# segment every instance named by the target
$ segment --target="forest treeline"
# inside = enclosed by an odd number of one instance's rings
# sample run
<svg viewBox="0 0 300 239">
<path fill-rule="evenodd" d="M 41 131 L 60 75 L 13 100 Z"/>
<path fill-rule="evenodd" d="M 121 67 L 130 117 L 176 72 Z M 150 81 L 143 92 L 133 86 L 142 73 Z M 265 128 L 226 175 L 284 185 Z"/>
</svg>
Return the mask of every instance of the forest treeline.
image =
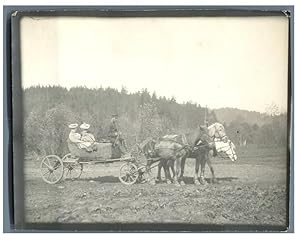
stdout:
<svg viewBox="0 0 300 239">
<path fill-rule="evenodd" d="M 85 122 L 91 125 L 90 129 L 97 139 L 106 138 L 111 117 L 112 114 L 119 114 L 119 126 L 129 147 L 136 142 L 140 142 L 148 136 L 157 137 L 167 134 L 175 134 L 189 132 L 195 129 L 199 124 L 203 125 L 205 117 L 210 124 L 218 121 L 214 110 L 207 110 L 200 105 L 193 102 L 177 103 L 175 98 L 158 97 L 155 93 L 150 93 L 147 88 L 135 93 L 128 93 L 124 87 L 121 91 L 111 88 L 105 88 L 91 89 L 83 87 L 77 87 L 69 89 L 57 86 L 35 86 L 23 90 L 24 108 L 24 136 L 25 150 L 27 157 L 33 157 L 42 156 L 48 154 L 56 154 L 61 156 L 68 152 L 66 141 L 69 133 L 68 125 L 71 123 L 80 123 Z M 272 117 L 270 123 L 261 125 L 244 122 L 239 119 L 234 120 L 224 125 L 228 136 L 237 144 L 247 141 L 248 144 L 267 145 L 275 145 L 286 144 L 286 114 L 283 114 Z"/>
</svg>

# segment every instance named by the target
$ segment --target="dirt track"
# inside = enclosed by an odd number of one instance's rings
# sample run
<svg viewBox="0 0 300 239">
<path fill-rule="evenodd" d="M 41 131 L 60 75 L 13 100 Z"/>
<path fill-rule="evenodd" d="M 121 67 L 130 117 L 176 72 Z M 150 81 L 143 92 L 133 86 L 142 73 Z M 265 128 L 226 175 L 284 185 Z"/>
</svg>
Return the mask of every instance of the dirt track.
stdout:
<svg viewBox="0 0 300 239">
<path fill-rule="evenodd" d="M 239 158 L 237 162 L 226 161 L 214 158 L 213 163 L 218 180 L 218 184 L 207 183 L 206 185 L 196 186 L 192 184 L 194 160 L 188 158 L 186 167 L 185 178 L 186 186 L 179 187 L 162 183 L 154 186 L 147 184 L 137 184 L 130 186 L 125 186 L 119 182 L 118 175 L 120 163 L 115 163 L 108 166 L 101 165 L 93 166 L 85 166 L 84 171 L 80 179 L 75 181 L 65 180 L 55 185 L 49 185 L 43 182 L 39 174 L 39 161 L 26 161 L 25 166 L 26 185 L 25 190 L 26 206 L 26 222 L 60 222 L 64 223 L 83 222 L 142 222 L 146 223 L 153 222 L 191 223 L 228 224 L 259 224 L 283 226 L 286 222 L 286 159 L 283 149 L 252 149 L 238 152 Z M 210 178 L 210 173 L 207 167 L 205 177 Z"/>
</svg>

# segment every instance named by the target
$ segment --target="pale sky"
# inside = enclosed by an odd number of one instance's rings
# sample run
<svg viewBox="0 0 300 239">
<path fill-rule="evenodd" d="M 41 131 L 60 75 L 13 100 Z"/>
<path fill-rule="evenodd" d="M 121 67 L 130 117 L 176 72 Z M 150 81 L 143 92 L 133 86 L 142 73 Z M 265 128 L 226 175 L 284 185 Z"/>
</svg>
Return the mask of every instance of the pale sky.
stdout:
<svg viewBox="0 0 300 239">
<path fill-rule="evenodd" d="M 130 93 L 146 88 L 151 92 L 155 91 L 158 96 L 175 97 L 178 103 L 191 101 L 210 108 L 232 107 L 263 112 L 268 104 L 275 103 L 283 110 L 287 110 L 288 52 L 288 19 L 284 17 L 220 17 L 166 18 L 112 18 L 48 17 L 24 17 L 21 21 L 21 56 L 22 82 L 24 89 L 33 85 L 59 85 L 69 88 L 75 86 L 85 86 L 89 88 L 108 87 L 120 89 L 124 85 Z"/>
</svg>

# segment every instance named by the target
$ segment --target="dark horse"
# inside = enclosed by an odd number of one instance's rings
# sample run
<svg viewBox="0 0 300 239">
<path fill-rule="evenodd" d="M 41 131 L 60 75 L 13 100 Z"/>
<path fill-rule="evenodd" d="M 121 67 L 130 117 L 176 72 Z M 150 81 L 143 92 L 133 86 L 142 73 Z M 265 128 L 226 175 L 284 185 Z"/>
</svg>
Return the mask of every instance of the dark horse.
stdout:
<svg viewBox="0 0 300 239">
<path fill-rule="evenodd" d="M 164 168 L 165 174 L 167 179 L 171 181 L 171 177 L 170 175 L 169 168 L 173 169 L 174 183 L 179 186 L 179 180 L 178 176 L 182 173 L 180 172 L 181 168 L 181 162 L 183 158 L 185 158 L 188 153 L 188 149 L 186 145 L 183 145 L 177 142 L 165 140 L 160 140 L 156 141 L 152 139 L 148 139 L 147 141 L 140 146 L 140 148 L 147 159 L 147 163 L 146 167 L 150 168 L 153 163 L 159 161 L 158 168 Z M 176 170 L 174 168 L 174 162 L 175 166 Z"/>
<path fill-rule="evenodd" d="M 215 123 L 204 129 L 206 129 L 207 136 L 209 136 L 206 142 L 198 139 L 195 140 L 193 134 L 187 134 L 186 137 L 188 140 L 189 144 L 193 144 L 193 149 L 188 157 L 196 159 L 195 165 L 194 182 L 196 184 L 205 184 L 204 175 L 206 163 L 207 163 L 210 169 L 212 176 L 212 182 L 216 182 L 216 178 L 215 176 L 214 169 L 211 162 L 211 158 L 217 156 L 217 152 L 223 152 L 229 158 L 233 161 L 237 160 L 236 159 L 236 155 L 232 146 L 234 146 L 229 140 L 227 143 L 227 138 L 224 127 L 221 123 Z M 186 158 L 182 160 L 181 176 L 180 174 L 181 179 L 183 177 L 185 162 Z M 216 147 L 216 141 L 225 141 L 226 138 L 226 142 L 220 147 Z M 201 164 L 201 170 L 200 177 L 198 177 L 199 171 L 199 167 Z"/>
<path fill-rule="evenodd" d="M 197 129 L 190 133 L 179 135 L 169 135 L 162 137 L 166 139 L 178 138 L 182 140 L 179 140 L 182 145 L 187 145 L 189 149 L 185 155 L 181 160 L 180 165 L 180 174 L 178 177 L 181 185 L 184 185 L 183 177 L 186 158 L 195 158 L 196 160 L 194 178 L 194 183 L 197 184 L 204 183 L 204 176 L 198 177 L 199 171 L 199 167 L 201 164 L 201 175 L 204 175 L 204 170 L 206 162 L 210 163 L 209 158 L 209 154 L 213 147 L 212 140 L 208 133 L 209 133 L 207 127 L 203 126 L 199 126 Z M 168 161 L 168 164 L 164 168 L 165 173 L 168 183 L 169 179 L 168 176 L 170 176 L 169 167 L 174 171 L 172 163 Z M 161 180 L 161 168 L 164 166 L 159 164 L 157 180 Z"/>
<path fill-rule="evenodd" d="M 148 142 L 143 146 L 144 154 L 150 158 L 155 158 L 161 162 L 158 166 L 158 178 L 160 178 L 160 174 L 161 168 L 164 168 L 165 173 L 168 183 L 171 179 L 169 168 L 173 170 L 174 182 L 177 186 L 178 184 L 184 185 L 183 176 L 185 161 L 188 156 L 195 155 L 196 159 L 196 164 L 201 161 L 202 162 L 206 162 L 210 148 L 210 138 L 208 134 L 207 128 L 201 126 L 190 134 L 186 134 L 178 136 L 174 135 L 167 135 L 163 137 L 157 142 L 152 140 Z M 198 146 L 198 150 L 193 150 L 195 146 L 199 142 L 201 142 L 201 146 Z M 151 160 L 149 160 L 149 165 L 151 164 Z M 174 163 L 176 169 L 174 169 Z M 199 165 L 198 168 L 199 171 Z"/>
<path fill-rule="evenodd" d="M 171 177 L 168 169 L 171 168 L 172 170 L 173 176 L 175 175 L 174 162 L 175 161 L 169 160 L 159 160 L 161 159 L 156 157 L 158 157 L 157 152 L 155 148 L 155 145 L 159 142 L 150 137 L 147 137 L 142 143 L 138 145 L 139 151 L 142 154 L 146 157 L 147 161 L 147 167 L 149 167 L 155 162 L 159 161 L 158 167 L 160 172 L 163 167 L 167 180 L 167 182 L 170 183 L 171 181 Z M 156 181 L 152 182 L 155 183 L 155 182 Z"/>
</svg>

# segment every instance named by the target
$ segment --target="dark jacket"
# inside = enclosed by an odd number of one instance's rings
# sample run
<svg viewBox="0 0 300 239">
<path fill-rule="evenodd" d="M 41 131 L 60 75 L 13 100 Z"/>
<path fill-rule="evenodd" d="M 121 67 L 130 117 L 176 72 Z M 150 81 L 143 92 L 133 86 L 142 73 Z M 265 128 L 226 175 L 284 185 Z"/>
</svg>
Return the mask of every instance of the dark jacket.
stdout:
<svg viewBox="0 0 300 239">
<path fill-rule="evenodd" d="M 111 121 L 111 122 L 109 126 L 108 136 L 111 137 L 117 137 L 118 133 L 118 129 L 116 121 L 112 120 Z"/>
</svg>

